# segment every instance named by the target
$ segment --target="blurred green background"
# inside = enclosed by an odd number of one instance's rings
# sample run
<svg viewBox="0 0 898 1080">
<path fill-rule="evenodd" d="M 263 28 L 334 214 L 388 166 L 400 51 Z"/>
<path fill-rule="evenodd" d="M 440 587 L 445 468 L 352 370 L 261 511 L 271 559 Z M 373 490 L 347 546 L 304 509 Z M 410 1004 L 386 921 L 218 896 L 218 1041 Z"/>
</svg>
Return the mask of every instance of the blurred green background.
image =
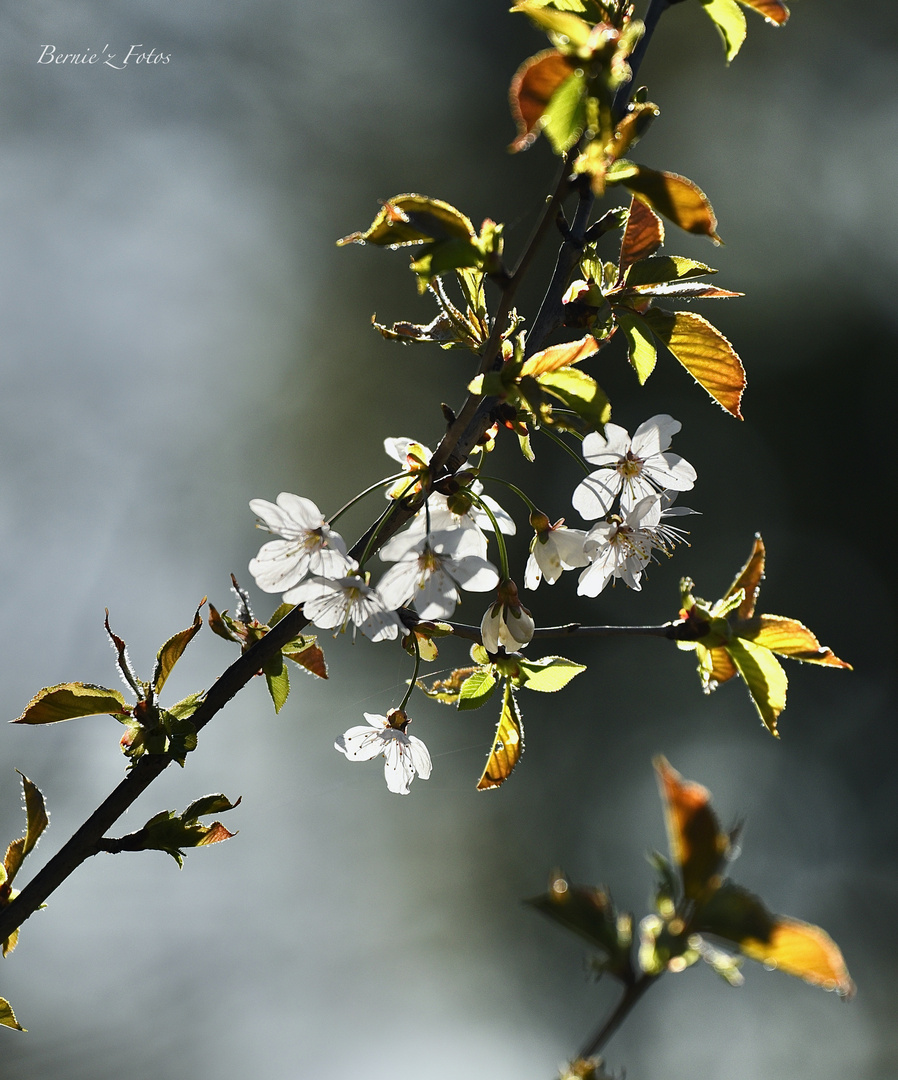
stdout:
<svg viewBox="0 0 898 1080">
<path fill-rule="evenodd" d="M 473 790 L 492 736 L 494 709 L 467 714 L 413 701 L 414 729 L 434 754 L 434 775 L 402 799 L 387 793 L 379 766 L 351 766 L 331 748 L 335 735 L 398 702 L 411 666 L 396 647 L 324 638 L 333 677 L 324 685 L 296 674 L 290 703 L 274 718 L 261 685 L 247 689 L 204 733 L 184 772 L 171 767 L 130 813 L 120 832 L 213 790 L 244 801 L 225 823 L 241 832 L 227 844 L 191 854 L 182 873 L 163 853 L 97 858 L 78 872 L 26 926 L 0 984 L 29 1034 L 1 1033 L 0 1076 L 28 1080 L 206 1080 L 385 1077 L 550 1078 L 606 1011 L 616 988 L 588 981 L 580 944 L 520 905 L 559 864 L 577 881 L 607 883 L 622 906 L 645 912 L 652 874 L 642 854 L 665 843 L 650 757 L 662 751 L 683 774 L 709 785 L 723 820 L 747 819 L 735 877 L 780 910 L 824 925 L 841 945 L 860 992 L 852 1005 L 750 964 L 744 989 L 729 990 L 706 968 L 663 980 L 610 1045 L 608 1062 L 636 1079 L 892 1080 L 898 1070 L 894 1001 L 896 872 L 894 487 L 898 132 L 898 16 L 892 3 L 795 2 L 789 28 L 775 31 L 750 13 L 747 46 L 728 70 L 712 25 L 693 2 L 666 15 L 640 76 L 663 111 L 635 158 L 694 178 L 713 199 L 725 248 L 668 230 L 668 252 L 708 260 L 745 299 L 700 308 L 734 341 L 750 373 L 743 425 L 731 420 L 668 358 L 642 391 L 614 347 L 597 372 L 624 427 L 666 410 L 684 422 L 674 447 L 698 468 L 690 546 L 651 571 L 642 594 L 617 589 L 590 603 L 589 621 L 659 622 L 676 614 L 678 577 L 691 573 L 702 596 L 720 596 L 761 530 L 769 548 L 761 610 L 799 617 L 857 670 L 852 674 L 789 665 L 790 696 L 778 743 L 764 733 L 741 685 L 702 697 L 690 657 L 658 641 L 567 643 L 564 651 L 591 666 L 561 699 L 522 695 L 528 750 L 510 783 L 489 795 Z M 428 320 L 402 255 L 333 245 L 336 238 L 370 223 L 381 198 L 417 190 L 506 223 L 508 252 L 520 251 L 557 167 L 544 144 L 510 159 L 506 86 L 519 61 L 545 45 L 526 20 L 487 0 L 317 4 L 279 0 L 37 0 L 5 7 L 0 22 L 2 288 L 0 531 L 4 560 L 2 713 L 13 718 L 39 687 L 71 679 L 116 685 L 103 608 L 146 678 L 160 642 L 188 623 L 201 597 L 227 608 L 230 570 L 249 586 L 246 563 L 261 543 L 246 502 L 290 489 L 332 510 L 394 466 L 381 452 L 384 436 L 409 435 L 435 446 L 443 426 L 438 401 L 460 404 L 470 368 L 460 354 L 392 346 L 370 330 L 369 318 Z M 2 729 L 0 795 L 3 844 L 21 833 L 18 766 L 45 791 L 53 822 L 27 870 L 47 859 L 123 775 L 116 722 L 97 716 L 52 729 Z M 555 516 L 569 515 L 570 465 L 548 445 L 529 469 L 506 447 L 500 458 Z M 45 44 L 64 53 L 145 46 L 172 57 L 165 67 L 38 66 Z M 211 683 L 233 655 L 206 631 L 168 684 L 169 701 Z M 539 591 L 531 606 L 544 625 L 568 616 L 573 582 Z M 344 529 L 351 536 L 380 507 L 375 497 Z M 520 307 L 532 318 L 541 268 Z M 465 649 L 446 645 L 439 663 L 462 662 Z M 479 621 L 476 596 L 458 614 Z M 274 601 L 254 593 L 262 616 Z"/>
</svg>

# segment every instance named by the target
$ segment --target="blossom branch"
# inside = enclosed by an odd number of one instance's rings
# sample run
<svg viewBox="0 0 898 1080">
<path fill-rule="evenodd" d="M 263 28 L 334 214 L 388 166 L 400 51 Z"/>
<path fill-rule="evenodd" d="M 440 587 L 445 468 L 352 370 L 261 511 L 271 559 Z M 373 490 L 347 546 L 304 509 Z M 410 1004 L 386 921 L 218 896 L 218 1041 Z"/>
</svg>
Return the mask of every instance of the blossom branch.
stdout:
<svg viewBox="0 0 898 1080">
<path fill-rule="evenodd" d="M 649 626 L 621 626 L 607 625 L 585 626 L 577 622 L 573 622 L 553 627 L 537 627 L 533 634 L 533 640 L 563 637 L 587 637 L 594 638 L 632 636 L 642 636 L 657 637 L 674 641 L 693 641 L 707 634 L 708 626 L 703 622 L 699 623 L 689 620 L 678 619 L 664 624 Z M 479 626 L 473 626 L 450 621 L 446 624 L 452 627 L 454 635 L 460 638 L 481 643 L 481 631 Z"/>
</svg>

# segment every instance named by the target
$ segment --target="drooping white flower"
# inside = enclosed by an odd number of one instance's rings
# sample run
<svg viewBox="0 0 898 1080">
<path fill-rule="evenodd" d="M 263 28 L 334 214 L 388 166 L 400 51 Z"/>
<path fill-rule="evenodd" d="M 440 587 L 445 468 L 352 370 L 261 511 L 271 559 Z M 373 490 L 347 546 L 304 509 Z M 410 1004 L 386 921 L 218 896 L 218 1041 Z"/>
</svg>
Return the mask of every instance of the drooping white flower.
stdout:
<svg viewBox="0 0 898 1080">
<path fill-rule="evenodd" d="M 598 596 L 612 578 L 619 578 L 629 587 L 638 592 L 641 588 L 641 576 L 649 562 L 653 560 L 653 551 L 658 550 L 670 555 L 673 545 L 683 540 L 683 531 L 664 523 L 663 519 L 669 512 L 671 516 L 693 512 L 684 507 L 668 511 L 664 506 L 670 502 L 667 496 L 650 495 L 641 500 L 633 508 L 596 523 L 587 534 L 584 547 L 590 562 L 579 578 L 577 594 L 593 597 Z"/>
<path fill-rule="evenodd" d="M 474 555 L 486 559 L 488 547 L 488 536 L 493 534 L 492 524 L 486 513 L 474 503 L 463 489 L 450 498 L 438 492 L 430 494 L 426 508 L 422 507 L 406 529 L 393 537 L 381 548 L 380 555 L 387 561 L 396 561 L 409 550 L 419 545 L 428 532 L 445 534 L 456 533 L 455 556 Z M 513 535 L 516 530 L 515 522 L 503 508 L 489 496 L 479 495 L 482 486 L 476 480 L 470 489 L 490 507 L 502 534 Z"/>
<path fill-rule="evenodd" d="M 507 580 L 498 585 L 497 600 L 486 612 L 481 623 L 481 641 L 488 653 L 496 654 L 501 646 L 508 652 L 515 652 L 525 647 L 532 639 L 535 629 L 534 621 L 529 611 L 519 603 L 517 589 L 513 581 Z"/>
<path fill-rule="evenodd" d="M 284 594 L 284 602 L 303 605 L 305 616 L 316 626 L 323 629 L 336 629 L 342 633 L 350 622 L 373 641 L 395 639 L 404 627 L 396 611 L 389 609 L 376 589 L 371 587 L 359 575 L 351 574 L 349 576 L 333 578 L 313 577 L 307 579 Z"/>
<path fill-rule="evenodd" d="M 665 414 L 659 414 L 641 424 L 631 440 L 626 430 L 614 424 L 605 424 L 604 436 L 594 431 L 584 438 L 582 448 L 584 458 L 591 464 L 600 466 L 577 486 L 572 497 L 573 505 L 586 520 L 592 520 L 608 514 L 619 494 L 621 511 L 629 511 L 645 497 L 654 496 L 665 490 L 684 491 L 693 488 L 696 477 L 695 469 L 679 455 L 668 452 L 672 437 L 680 430 L 682 424 Z"/>
<path fill-rule="evenodd" d="M 397 437 L 384 439 L 384 449 L 389 456 L 408 470 L 408 475 L 395 482 L 386 492 L 388 498 L 394 499 L 411 494 L 419 487 L 420 477 L 427 473 L 432 451 L 425 445 L 405 437 Z"/>
<path fill-rule="evenodd" d="M 495 567 L 479 555 L 467 554 L 457 555 L 456 550 L 462 540 L 459 530 L 424 535 L 420 542 L 409 548 L 385 574 L 378 583 L 378 590 L 388 608 L 396 609 L 412 601 L 422 619 L 450 618 L 460 600 L 459 589 L 480 592 L 495 588 L 500 577 Z"/>
<path fill-rule="evenodd" d="M 530 546 L 530 554 L 525 568 L 524 587 L 535 591 L 544 575 L 548 584 L 554 584 L 563 571 L 587 565 L 589 561 L 584 548 L 586 531 L 565 528 L 562 518 L 552 526 L 544 515 L 531 515 L 531 521 L 536 531 Z"/>
<path fill-rule="evenodd" d="M 402 710 L 393 709 L 386 716 L 364 713 L 367 725 L 352 727 L 335 741 L 334 746 L 351 761 L 366 761 L 381 755 L 385 758 L 384 772 L 388 788 L 392 793 L 409 794 L 409 788 L 416 774 L 423 779 L 428 779 L 432 769 L 430 754 L 422 741 L 406 732 L 410 719 Z"/>
<path fill-rule="evenodd" d="M 250 500 L 249 507 L 261 521 L 262 527 L 283 538 L 265 543 L 249 564 L 249 570 L 261 590 L 271 593 L 285 592 L 310 575 L 330 577 L 347 573 L 351 565 L 343 539 L 329 527 L 319 509 L 311 500 L 286 492 L 278 494 L 276 504 L 260 499 Z"/>
</svg>

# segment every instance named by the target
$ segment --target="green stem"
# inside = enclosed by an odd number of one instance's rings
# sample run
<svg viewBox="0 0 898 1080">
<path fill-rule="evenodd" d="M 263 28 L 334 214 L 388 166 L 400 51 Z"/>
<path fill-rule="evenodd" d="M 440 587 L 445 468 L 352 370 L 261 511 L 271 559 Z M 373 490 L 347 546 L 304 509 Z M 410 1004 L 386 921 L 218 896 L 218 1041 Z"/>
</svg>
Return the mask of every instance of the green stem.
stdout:
<svg viewBox="0 0 898 1080">
<path fill-rule="evenodd" d="M 368 495 L 382 487 L 401 479 L 409 474 L 406 472 L 402 472 L 378 481 L 357 494 L 332 515 L 328 521 L 328 525 L 332 526 L 345 512 Z"/>
<path fill-rule="evenodd" d="M 604 1021 L 590 1039 L 586 1042 L 577 1055 L 579 1059 L 587 1059 L 595 1057 L 617 1030 L 646 991 L 660 976 L 644 974 L 636 981 L 628 985 L 619 1003 L 608 1019 Z"/>
<path fill-rule="evenodd" d="M 404 712 L 406 706 L 417 683 L 419 672 L 421 659 L 420 648 L 418 644 L 417 635 L 412 631 L 409 635 L 413 644 L 415 652 L 415 665 L 412 679 L 400 705 L 399 710 Z"/>
<path fill-rule="evenodd" d="M 500 484 L 515 493 L 524 503 L 531 513 L 542 513 L 539 509 L 521 489 L 511 482 L 499 477 L 483 474 L 478 474 L 479 480 Z"/>
<path fill-rule="evenodd" d="M 483 499 L 470 492 L 472 498 L 475 503 L 489 518 L 496 537 L 499 553 L 501 577 L 503 581 L 510 578 L 509 565 L 507 550 L 504 539 L 495 516 Z"/>
<path fill-rule="evenodd" d="M 580 454 L 578 454 L 555 432 L 551 428 L 545 427 L 541 427 L 537 430 L 548 437 L 576 461 L 587 475 L 592 471 L 590 467 Z"/>
</svg>

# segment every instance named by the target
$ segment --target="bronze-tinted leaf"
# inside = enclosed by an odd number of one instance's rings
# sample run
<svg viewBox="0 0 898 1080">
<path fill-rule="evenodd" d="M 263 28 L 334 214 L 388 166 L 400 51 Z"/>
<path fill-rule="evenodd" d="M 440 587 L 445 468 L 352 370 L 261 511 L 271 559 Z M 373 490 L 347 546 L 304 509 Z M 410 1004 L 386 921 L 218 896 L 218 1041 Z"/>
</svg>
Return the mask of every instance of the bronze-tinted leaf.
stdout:
<svg viewBox="0 0 898 1080">
<path fill-rule="evenodd" d="M 311 638 L 300 648 L 294 649 L 290 648 L 293 643 L 288 643 L 283 652 L 285 657 L 317 677 L 323 679 L 328 679 L 327 665 L 323 651 L 316 643 L 315 638 Z"/>
<path fill-rule="evenodd" d="M 761 535 L 756 533 L 750 557 L 724 596 L 724 601 L 741 589 L 744 590 L 744 598 L 737 610 L 738 617 L 745 619 L 753 615 L 761 581 L 764 577 L 766 552 Z"/>
<path fill-rule="evenodd" d="M 521 722 L 516 703 L 512 694 L 510 684 L 506 681 L 501 715 L 486 765 L 477 786 L 478 791 L 500 787 L 508 778 L 520 759 L 523 748 L 523 734 Z"/>
<path fill-rule="evenodd" d="M 676 358 L 718 403 L 736 419 L 742 419 L 740 408 L 741 396 L 746 383 L 745 374 L 740 359 L 725 336 L 704 318 L 692 312 L 669 312 L 653 307 L 643 316 L 656 336 L 666 345 Z"/>
<path fill-rule="evenodd" d="M 711 793 L 702 785 L 685 780 L 661 755 L 654 762 L 663 801 L 671 858 L 680 869 L 685 897 L 695 899 L 705 896 L 719 887 L 721 868 L 729 850 L 729 838 L 722 830 L 716 816 L 710 807 Z"/>
<path fill-rule="evenodd" d="M 780 25 L 785 24 L 790 14 L 788 7 L 779 0 L 739 0 L 743 5 L 752 9 L 763 15 L 767 21 Z"/>
<path fill-rule="evenodd" d="M 664 239 L 664 228 L 661 220 L 646 203 L 639 199 L 632 198 L 626 226 L 622 239 L 619 267 L 621 279 L 630 265 L 653 255 L 662 246 Z"/>
<path fill-rule="evenodd" d="M 720 239 L 716 231 L 717 220 L 707 196 L 694 182 L 676 173 L 653 170 L 637 164 L 633 172 L 622 176 L 621 183 L 641 200 L 647 203 L 655 211 L 663 215 L 688 232 L 704 235 L 719 243 Z"/>
<path fill-rule="evenodd" d="M 576 64 L 555 49 L 549 49 L 532 56 L 521 65 L 512 79 L 509 95 L 510 108 L 518 130 L 518 135 L 508 148 L 513 152 L 525 150 L 534 142 L 541 130 L 541 118 L 555 91 L 575 70 Z"/>
</svg>

